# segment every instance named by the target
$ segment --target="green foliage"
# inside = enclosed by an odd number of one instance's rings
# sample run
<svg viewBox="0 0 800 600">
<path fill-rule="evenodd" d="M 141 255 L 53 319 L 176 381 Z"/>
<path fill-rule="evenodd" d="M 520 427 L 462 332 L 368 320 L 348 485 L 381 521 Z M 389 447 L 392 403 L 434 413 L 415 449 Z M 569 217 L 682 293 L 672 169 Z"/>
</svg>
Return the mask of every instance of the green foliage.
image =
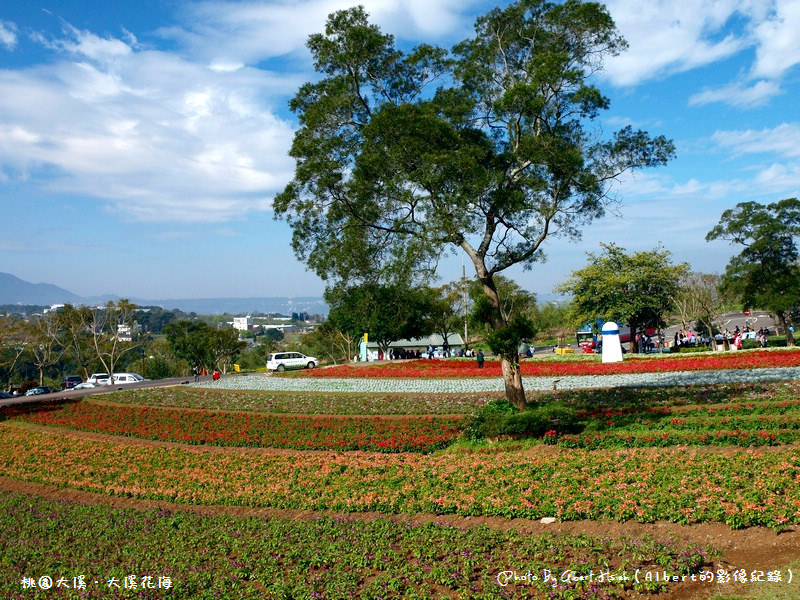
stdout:
<svg viewBox="0 0 800 600">
<path fill-rule="evenodd" d="M 465 428 L 464 432 L 466 437 L 473 440 L 509 436 L 516 438 L 523 437 L 542 437 L 547 433 L 553 431 L 560 433 L 576 433 L 582 429 L 583 423 L 579 421 L 575 410 L 562 404 L 554 403 L 549 403 L 522 411 L 518 411 L 506 400 L 488 402 L 485 407 L 474 414 Z"/>
<path fill-rule="evenodd" d="M 536 334 L 536 330 L 531 320 L 523 316 L 516 316 L 506 325 L 491 332 L 487 340 L 492 352 L 499 356 L 511 359 L 516 358 L 519 346 L 522 341 L 530 341 Z"/>
<path fill-rule="evenodd" d="M 723 286 L 737 294 L 746 307 L 760 307 L 774 312 L 786 333 L 787 343 L 792 346 L 795 342 L 785 323 L 785 314 L 800 305 L 800 254 L 795 239 L 800 233 L 800 201 L 793 198 L 766 205 L 753 202 L 743 202 L 723 213 L 718 224 L 706 236 L 707 241 L 722 239 L 745 247 L 739 254 L 731 258 L 723 278 Z"/>
<path fill-rule="evenodd" d="M 210 368 L 212 364 L 212 360 L 209 350 L 209 335 L 212 330 L 205 322 L 184 320 L 171 323 L 165 326 L 164 331 L 172 353 L 179 358 L 185 360 L 190 364 Z"/>
<path fill-rule="evenodd" d="M 238 356 L 237 361 L 243 371 L 255 371 L 260 369 L 263 370 L 266 364 L 268 355 L 270 352 L 270 348 L 265 345 L 256 345 L 243 352 Z"/>
<path fill-rule="evenodd" d="M 516 282 L 502 275 L 497 275 L 492 279 L 500 300 L 500 310 L 506 319 L 512 319 L 516 316 L 522 316 L 533 318 L 537 312 L 535 295 L 519 286 Z M 471 329 L 483 331 L 486 336 L 492 328 L 492 324 L 496 318 L 496 310 L 479 280 L 473 279 L 468 286 L 468 294 L 472 307 L 468 316 Z"/>
<path fill-rule="evenodd" d="M 429 318 L 433 301 L 432 292 L 427 288 L 414 287 L 400 283 L 384 285 L 373 283 L 344 287 L 326 289 L 325 297 L 330 307 L 328 319 L 332 327 L 355 339 L 364 333 L 368 333 L 370 341 L 375 341 L 384 349 L 393 341 L 429 335 L 433 330 Z"/>
<path fill-rule="evenodd" d="M 238 332 L 232 328 L 220 329 L 214 329 L 204 322 L 184 320 L 168 324 L 164 330 L 171 350 L 176 357 L 185 360 L 190 364 L 208 369 L 219 368 L 223 369 L 233 362 L 234 358 L 246 347 L 246 343 L 238 341 Z"/>
<path fill-rule="evenodd" d="M 624 249 L 614 244 L 601 244 L 604 253 L 597 255 L 589 253 L 587 266 L 573 273 L 570 279 L 559 287 L 559 291 L 573 294 L 572 315 L 574 323 L 592 321 L 599 317 L 607 321 L 616 321 L 629 324 L 632 329 L 643 326 L 659 328 L 665 325 L 665 317 L 673 307 L 673 300 L 677 293 L 682 275 L 688 271 L 688 264 L 672 265 L 669 251 L 656 249 L 651 251 L 627 254 Z"/>
<path fill-rule="evenodd" d="M 163 356 L 155 356 L 151 359 L 147 359 L 145 363 L 146 367 L 143 371 L 142 375 L 149 379 L 161 379 L 180 375 L 179 366 L 175 361 L 171 361 L 167 358 Z"/>
<path fill-rule="evenodd" d="M 779 347 L 787 347 L 787 341 L 785 337 L 777 336 L 771 336 L 767 339 L 767 343 L 766 347 L 774 348 Z M 742 340 L 742 349 L 750 349 L 761 348 L 761 345 L 759 341 L 751 339 Z"/>
<path fill-rule="evenodd" d="M 442 336 L 442 340 L 447 340 L 451 334 L 463 329 L 464 321 L 464 289 L 460 280 L 444 286 L 430 290 L 431 298 L 428 317 L 432 332 Z"/>
<path fill-rule="evenodd" d="M 266 338 L 271 341 L 276 342 L 282 341 L 285 337 L 283 332 L 279 329 L 275 328 L 268 328 L 265 333 Z"/>
<path fill-rule="evenodd" d="M 158 334 L 162 333 L 165 326 L 170 323 L 183 319 L 188 319 L 189 315 L 178 309 L 167 310 L 157 306 L 152 306 L 148 307 L 137 307 L 135 314 L 135 318 L 144 331 L 153 334 Z"/>
</svg>

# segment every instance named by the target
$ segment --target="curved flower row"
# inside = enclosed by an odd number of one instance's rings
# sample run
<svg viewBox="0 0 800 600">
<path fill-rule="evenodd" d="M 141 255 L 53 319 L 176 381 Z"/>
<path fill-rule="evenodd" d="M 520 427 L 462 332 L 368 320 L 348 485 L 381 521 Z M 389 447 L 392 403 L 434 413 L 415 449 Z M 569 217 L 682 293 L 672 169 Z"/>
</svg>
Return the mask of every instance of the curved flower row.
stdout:
<svg viewBox="0 0 800 600">
<path fill-rule="evenodd" d="M 788 367 L 800 366 L 800 350 L 760 350 L 741 352 L 715 353 L 679 357 L 663 356 L 652 358 L 632 357 L 618 363 L 601 363 L 599 357 L 589 357 L 585 360 L 556 361 L 548 360 L 522 361 L 521 368 L 524 376 L 575 376 L 686 371 Z M 341 365 L 327 368 L 304 371 L 299 375 L 317 378 L 385 378 L 496 377 L 501 375 L 500 363 L 496 361 L 486 362 L 484 368 L 479 368 L 475 361 L 455 360 L 419 360 L 401 361 L 365 366 Z"/>
<path fill-rule="evenodd" d="M 499 392 L 504 390 L 503 381 L 499 378 L 463 378 L 421 379 L 333 378 L 317 379 L 292 377 L 248 376 L 224 378 L 218 381 L 201 382 L 190 386 L 205 388 L 276 391 L 370 393 L 454 393 Z M 620 374 L 606 376 L 601 379 L 596 376 L 555 376 L 525 377 L 522 382 L 527 390 L 579 389 L 605 387 L 654 387 L 680 385 L 762 382 L 800 379 L 800 366 L 792 367 L 725 370 Z"/>
<path fill-rule="evenodd" d="M 641 448 L 577 452 L 558 448 L 544 455 L 527 452 L 485 453 L 400 454 L 284 451 L 257 455 L 222 450 L 210 461 L 208 451 L 198 447 L 172 448 L 81 439 L 66 435 L 30 431 L 11 421 L 0 424 L 0 475 L 16 479 L 77 488 L 108 494 L 200 504 L 216 504 L 355 512 L 428 513 L 534 518 L 555 517 L 564 520 L 593 519 L 634 519 L 643 523 L 664 520 L 682 523 L 716 521 L 736 527 L 759 525 L 777 528 L 800 523 L 800 450 L 793 448 L 764 454 L 746 450 L 718 454 L 682 448 Z"/>
<path fill-rule="evenodd" d="M 337 417 L 294 415 L 278 415 L 231 412 L 214 412 L 98 404 L 87 400 L 33 413 L 15 415 L 18 419 L 42 425 L 66 427 L 81 430 L 149 439 L 197 444 L 327 450 L 368 450 L 382 452 L 428 452 L 447 446 L 461 433 L 463 417 L 434 417 L 416 416 L 385 418 L 377 417 Z"/>
</svg>

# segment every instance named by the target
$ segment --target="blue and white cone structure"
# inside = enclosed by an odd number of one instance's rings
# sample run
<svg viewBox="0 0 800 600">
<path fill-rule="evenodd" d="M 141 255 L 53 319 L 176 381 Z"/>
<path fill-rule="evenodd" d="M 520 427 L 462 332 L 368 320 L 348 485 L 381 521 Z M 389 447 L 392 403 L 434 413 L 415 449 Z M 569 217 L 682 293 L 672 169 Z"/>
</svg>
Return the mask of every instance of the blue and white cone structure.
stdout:
<svg viewBox="0 0 800 600">
<path fill-rule="evenodd" d="M 613 322 L 606 322 L 602 327 L 602 363 L 619 362 L 623 361 L 622 349 L 620 339 L 618 323 Z"/>
</svg>

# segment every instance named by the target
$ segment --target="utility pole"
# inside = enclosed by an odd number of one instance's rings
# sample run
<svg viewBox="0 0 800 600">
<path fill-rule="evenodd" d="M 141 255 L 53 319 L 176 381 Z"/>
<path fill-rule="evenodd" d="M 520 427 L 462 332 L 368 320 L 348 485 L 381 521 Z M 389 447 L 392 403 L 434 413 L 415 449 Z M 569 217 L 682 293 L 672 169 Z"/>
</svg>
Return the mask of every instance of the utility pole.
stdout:
<svg viewBox="0 0 800 600">
<path fill-rule="evenodd" d="M 468 309 L 467 302 L 467 295 L 466 278 L 464 261 L 462 256 L 462 285 L 463 297 L 464 319 L 464 347 L 465 351 L 469 346 L 468 341 L 468 334 L 467 325 L 468 317 L 467 313 Z"/>
</svg>

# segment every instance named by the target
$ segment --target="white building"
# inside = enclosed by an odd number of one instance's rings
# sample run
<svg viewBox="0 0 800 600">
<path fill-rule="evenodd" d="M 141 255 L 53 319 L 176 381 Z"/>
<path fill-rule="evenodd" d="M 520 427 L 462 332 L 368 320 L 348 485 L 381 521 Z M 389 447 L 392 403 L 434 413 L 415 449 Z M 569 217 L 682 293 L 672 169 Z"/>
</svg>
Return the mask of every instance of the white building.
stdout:
<svg viewBox="0 0 800 600">
<path fill-rule="evenodd" d="M 244 317 L 235 317 L 233 321 L 233 327 L 240 331 L 250 331 L 253 325 L 253 321 L 252 316 L 248 315 Z"/>
<path fill-rule="evenodd" d="M 133 341 L 133 337 L 137 335 L 141 332 L 141 325 L 134 321 L 132 325 L 120 324 L 117 330 L 117 340 L 124 342 L 129 342 Z"/>
</svg>

